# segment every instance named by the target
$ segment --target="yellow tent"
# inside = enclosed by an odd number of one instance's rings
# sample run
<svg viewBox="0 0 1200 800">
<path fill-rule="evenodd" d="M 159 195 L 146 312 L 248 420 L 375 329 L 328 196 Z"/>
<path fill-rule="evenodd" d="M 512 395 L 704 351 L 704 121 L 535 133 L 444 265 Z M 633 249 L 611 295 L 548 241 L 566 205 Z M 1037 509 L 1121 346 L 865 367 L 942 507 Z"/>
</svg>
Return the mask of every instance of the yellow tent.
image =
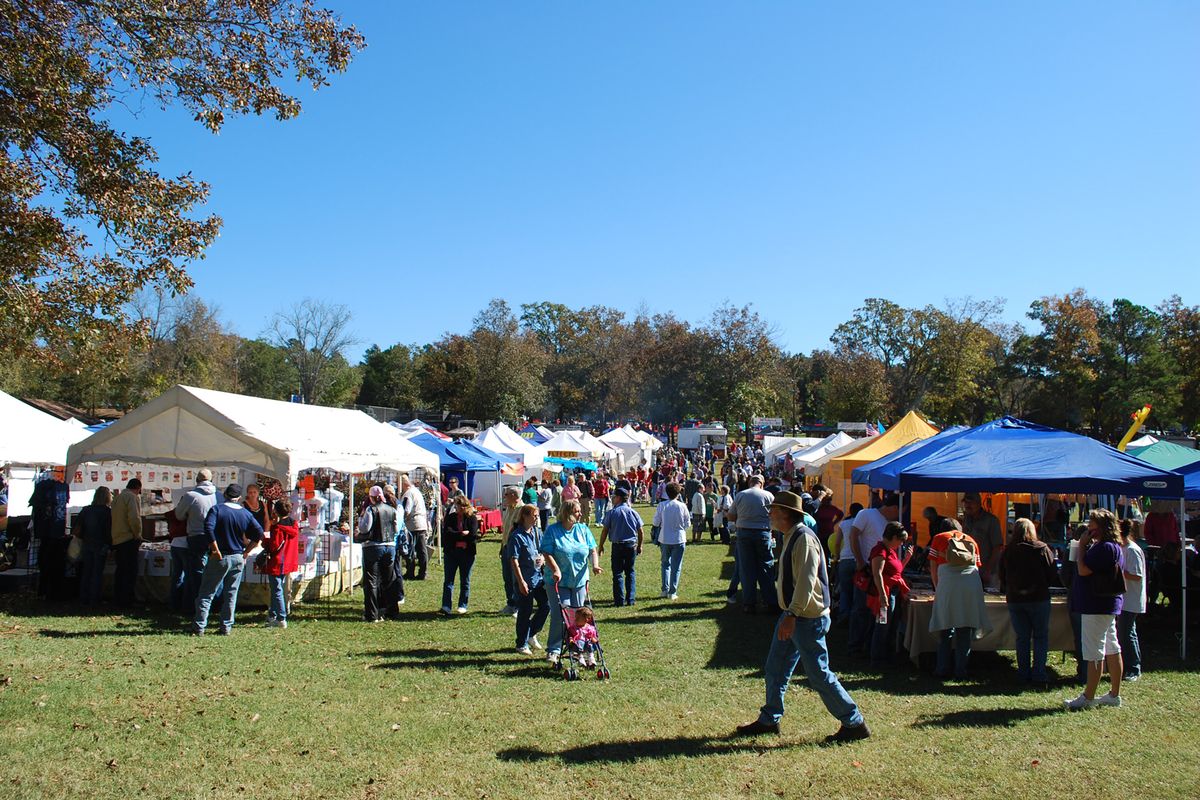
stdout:
<svg viewBox="0 0 1200 800">
<path fill-rule="evenodd" d="M 855 485 L 851 483 L 853 470 L 882 458 L 909 444 L 935 435 L 939 430 L 915 411 L 911 411 L 881 435 L 860 440 L 858 445 L 838 454 L 824 465 L 820 480 L 833 491 L 833 503 L 848 513 L 850 504 L 857 502 L 867 508 L 870 503 L 870 489 L 865 485 Z M 928 540 L 928 535 L 919 521 L 922 508 L 932 506 L 945 516 L 957 516 L 957 496 L 952 493 L 915 493 L 905 503 L 905 515 L 918 523 L 918 540 Z"/>
</svg>

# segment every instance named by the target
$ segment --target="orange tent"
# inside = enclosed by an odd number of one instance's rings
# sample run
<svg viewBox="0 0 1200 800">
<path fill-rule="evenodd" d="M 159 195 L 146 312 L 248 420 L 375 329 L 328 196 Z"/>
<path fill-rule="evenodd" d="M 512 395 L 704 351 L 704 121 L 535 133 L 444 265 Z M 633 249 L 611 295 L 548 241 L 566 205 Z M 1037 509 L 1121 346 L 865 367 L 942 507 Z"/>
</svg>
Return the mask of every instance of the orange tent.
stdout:
<svg viewBox="0 0 1200 800">
<path fill-rule="evenodd" d="M 882 458 L 911 443 L 929 438 L 940 431 L 915 411 L 910 412 L 879 436 L 866 438 L 832 458 L 823 466 L 819 481 L 831 489 L 834 503 L 848 513 L 850 504 L 857 502 L 867 508 L 870 504 L 870 489 L 864 484 L 851 484 L 853 470 Z M 905 503 L 905 515 L 917 523 L 917 539 L 922 544 L 928 541 L 928 532 L 920 517 L 922 509 L 932 506 L 945 516 L 957 516 L 957 495 L 950 493 L 922 492 L 914 494 Z"/>
</svg>

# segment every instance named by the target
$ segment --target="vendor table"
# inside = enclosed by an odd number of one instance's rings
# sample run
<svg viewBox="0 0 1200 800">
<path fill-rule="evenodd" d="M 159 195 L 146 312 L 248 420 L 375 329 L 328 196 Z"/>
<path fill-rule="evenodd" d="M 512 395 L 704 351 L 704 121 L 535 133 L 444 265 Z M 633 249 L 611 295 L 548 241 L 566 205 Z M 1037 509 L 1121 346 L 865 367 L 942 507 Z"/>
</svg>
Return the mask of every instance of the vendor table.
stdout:
<svg viewBox="0 0 1200 800">
<path fill-rule="evenodd" d="M 502 511 L 498 509 L 480 510 L 476 513 L 478 514 L 481 533 L 493 530 L 498 530 L 502 527 L 503 521 Z"/>
<path fill-rule="evenodd" d="M 904 646 L 914 664 L 923 652 L 936 652 L 940 637 L 940 632 L 930 632 L 929 627 L 933 606 L 933 593 L 915 590 L 910 596 L 907 608 Z M 983 651 L 1015 650 L 1015 637 L 1005 600 L 1002 595 L 985 594 L 985 605 L 992 629 L 991 633 L 974 641 L 971 649 Z M 1052 595 L 1049 638 L 1049 651 L 1075 651 L 1074 636 L 1068 612 L 1067 599 L 1064 595 Z"/>
</svg>

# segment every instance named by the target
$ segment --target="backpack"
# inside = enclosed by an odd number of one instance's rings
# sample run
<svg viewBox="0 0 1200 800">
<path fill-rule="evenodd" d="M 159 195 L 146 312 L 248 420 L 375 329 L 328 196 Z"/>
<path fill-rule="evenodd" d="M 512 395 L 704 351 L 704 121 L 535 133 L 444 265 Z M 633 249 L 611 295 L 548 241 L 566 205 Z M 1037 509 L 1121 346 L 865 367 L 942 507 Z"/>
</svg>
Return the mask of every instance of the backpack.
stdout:
<svg viewBox="0 0 1200 800">
<path fill-rule="evenodd" d="M 945 563 L 958 567 L 976 566 L 976 554 L 974 542 L 962 535 L 950 537 L 947 543 Z"/>
</svg>

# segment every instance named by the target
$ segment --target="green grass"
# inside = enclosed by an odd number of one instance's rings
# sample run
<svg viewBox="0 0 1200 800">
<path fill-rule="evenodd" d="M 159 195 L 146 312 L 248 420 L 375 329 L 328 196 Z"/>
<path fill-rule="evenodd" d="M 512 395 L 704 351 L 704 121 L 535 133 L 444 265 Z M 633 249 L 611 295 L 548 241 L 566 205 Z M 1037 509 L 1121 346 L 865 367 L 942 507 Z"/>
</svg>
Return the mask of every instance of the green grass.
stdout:
<svg viewBox="0 0 1200 800">
<path fill-rule="evenodd" d="M 263 612 L 242 613 L 233 637 L 185 638 L 180 620 L 157 608 L 132 616 L 77 616 L 75 609 L 43 609 L 25 595 L 0 598 L 0 798 L 421 797 L 938 797 L 1197 797 L 1200 760 L 1196 757 L 1200 679 L 1169 656 L 1165 632 L 1145 658 L 1151 673 L 1125 690 L 1125 707 L 1071 714 L 1061 711 L 1061 700 L 1077 691 L 1066 684 L 1051 693 L 1020 692 L 1007 655 L 978 657 L 973 681 L 943 685 L 904 663 L 882 677 L 845 658 L 841 635 L 831 637 L 833 662 L 876 734 L 870 741 L 831 750 L 814 745 L 837 725 L 799 678 L 790 693 L 782 738 L 729 739 L 733 726 L 753 719 L 762 700 L 761 666 L 774 620 L 725 607 L 726 548 L 709 543 L 687 549 L 679 601 L 658 601 L 657 550 L 649 546 L 638 565 L 641 600 L 634 608 L 612 609 L 607 573 L 592 585 L 613 680 L 562 683 L 542 663 L 512 654 L 513 620 L 493 613 L 503 603 L 495 542 L 482 544 L 475 571 L 471 614 L 446 620 L 439 616 L 440 582 L 411 583 L 403 622 L 361 624 L 361 594 L 296 608 L 288 631 L 258 628 Z"/>
</svg>

